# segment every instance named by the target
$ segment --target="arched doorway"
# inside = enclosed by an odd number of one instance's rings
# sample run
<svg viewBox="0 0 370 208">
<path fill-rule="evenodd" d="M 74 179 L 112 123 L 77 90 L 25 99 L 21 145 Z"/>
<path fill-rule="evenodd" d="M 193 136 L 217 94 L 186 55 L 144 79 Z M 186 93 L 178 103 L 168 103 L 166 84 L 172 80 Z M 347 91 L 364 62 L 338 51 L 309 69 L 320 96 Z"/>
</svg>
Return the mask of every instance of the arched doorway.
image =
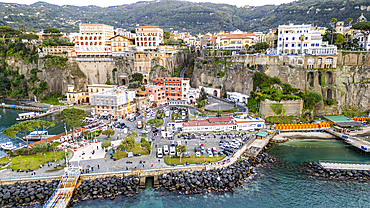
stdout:
<svg viewBox="0 0 370 208">
<path fill-rule="evenodd" d="M 214 90 L 213 94 L 216 98 L 217 97 L 217 93 L 218 95 L 217 90 Z"/>
<path fill-rule="evenodd" d="M 126 85 L 126 80 L 124 79 L 122 79 L 122 85 Z"/>
<path fill-rule="evenodd" d="M 326 72 L 325 77 L 325 81 L 326 83 L 324 84 L 329 85 L 333 84 L 333 79 L 332 72 L 328 72 L 330 71 Z"/>
<path fill-rule="evenodd" d="M 307 79 L 309 86 L 313 87 L 314 85 L 314 73 L 313 72 L 309 72 L 307 76 Z"/>
<path fill-rule="evenodd" d="M 144 79 L 143 83 L 144 82 L 143 84 L 147 84 L 147 79 Z"/>
<path fill-rule="evenodd" d="M 332 91 L 333 90 L 329 89 L 327 91 L 327 100 L 332 99 L 333 99 Z"/>
<path fill-rule="evenodd" d="M 80 100 L 78 100 L 78 104 L 80 104 Z"/>
<path fill-rule="evenodd" d="M 86 97 L 86 102 L 89 103 L 89 97 Z"/>
</svg>

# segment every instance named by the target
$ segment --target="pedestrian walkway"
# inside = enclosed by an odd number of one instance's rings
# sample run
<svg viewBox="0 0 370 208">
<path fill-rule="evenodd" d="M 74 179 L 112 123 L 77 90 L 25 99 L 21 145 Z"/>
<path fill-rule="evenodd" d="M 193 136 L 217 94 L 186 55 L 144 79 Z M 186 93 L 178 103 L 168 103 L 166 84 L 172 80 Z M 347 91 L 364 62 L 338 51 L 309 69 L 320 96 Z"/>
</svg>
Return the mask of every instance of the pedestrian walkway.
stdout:
<svg viewBox="0 0 370 208">
<path fill-rule="evenodd" d="M 368 163 L 358 163 L 338 162 L 320 161 L 320 164 L 326 169 L 334 169 L 351 170 L 370 170 L 370 164 Z"/>
<path fill-rule="evenodd" d="M 97 142 L 99 143 L 92 143 L 87 146 L 80 148 L 75 151 L 73 156 L 70 160 L 70 162 L 86 160 L 100 159 L 104 159 L 106 153 L 101 147 L 101 142 Z M 118 146 L 121 142 L 122 140 L 111 141 L 114 147 Z M 93 152 L 94 150 L 94 154 L 92 154 Z"/>
</svg>

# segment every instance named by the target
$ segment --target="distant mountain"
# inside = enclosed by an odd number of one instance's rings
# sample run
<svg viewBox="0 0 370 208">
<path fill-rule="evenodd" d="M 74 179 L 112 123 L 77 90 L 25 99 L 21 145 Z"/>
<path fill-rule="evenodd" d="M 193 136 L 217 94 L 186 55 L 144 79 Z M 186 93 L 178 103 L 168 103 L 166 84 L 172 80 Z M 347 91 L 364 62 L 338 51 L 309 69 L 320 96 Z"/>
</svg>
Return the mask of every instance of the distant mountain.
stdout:
<svg viewBox="0 0 370 208">
<path fill-rule="evenodd" d="M 0 3 L 0 25 L 6 25 L 17 29 L 20 25 L 24 25 L 28 29 L 40 30 L 50 27 L 58 28 L 64 32 L 78 32 L 78 24 L 86 22 L 98 22 L 107 24 L 119 28 L 133 29 L 137 25 L 155 25 L 168 30 L 172 28 L 180 31 L 184 30 L 194 33 L 216 32 L 221 30 L 228 31 L 239 29 L 245 31 L 266 31 L 270 28 L 275 28 L 280 24 L 287 24 L 290 22 L 298 24 L 309 23 L 319 26 L 323 26 L 330 27 L 330 20 L 335 17 L 339 21 L 345 21 L 351 17 L 354 21 L 363 13 L 370 20 L 370 0 L 301 0 L 286 4 L 276 6 L 272 5 L 253 7 L 238 7 L 226 4 L 202 3 L 195 3 L 186 1 L 170 0 L 162 0 L 160 1 L 143 1 L 128 5 L 115 6 L 104 8 L 96 6 L 61 6 L 40 2 L 28 5 L 5 3 Z"/>
</svg>

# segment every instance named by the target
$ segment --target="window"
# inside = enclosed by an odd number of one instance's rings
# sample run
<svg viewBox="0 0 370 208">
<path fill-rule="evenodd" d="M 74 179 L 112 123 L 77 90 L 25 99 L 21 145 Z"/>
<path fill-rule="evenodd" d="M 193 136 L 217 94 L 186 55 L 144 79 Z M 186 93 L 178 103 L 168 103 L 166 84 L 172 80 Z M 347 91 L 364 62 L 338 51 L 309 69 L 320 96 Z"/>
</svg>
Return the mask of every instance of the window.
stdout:
<svg viewBox="0 0 370 208">
<path fill-rule="evenodd" d="M 174 87 L 175 86 L 178 84 L 174 83 Z"/>
<path fill-rule="evenodd" d="M 151 90 L 148 91 L 151 92 Z"/>
<path fill-rule="evenodd" d="M 178 88 L 178 91 L 181 91 L 181 88 Z"/>
<path fill-rule="evenodd" d="M 285 47 L 288 47 L 288 44 L 285 44 Z"/>
<path fill-rule="evenodd" d="M 311 46 L 315 46 L 314 42 L 313 44 L 312 42 Z"/>
<path fill-rule="evenodd" d="M 171 88 L 172 91 L 175 91 L 175 88 Z"/>
<path fill-rule="evenodd" d="M 286 37 L 286 40 L 288 40 L 288 37 Z"/>
<path fill-rule="evenodd" d="M 319 46 L 319 43 L 316 43 L 316 46 Z"/>
<path fill-rule="evenodd" d="M 301 44 L 298 44 L 298 47 L 301 47 Z"/>
<path fill-rule="evenodd" d="M 168 91 L 168 87 L 166 87 L 166 91 Z"/>
<path fill-rule="evenodd" d="M 292 47 L 295 47 L 295 44 L 292 44 Z"/>
<path fill-rule="evenodd" d="M 292 37 L 292 40 L 295 40 L 295 37 Z"/>
<path fill-rule="evenodd" d="M 305 40 L 308 40 L 308 37 L 305 37 Z"/>
<path fill-rule="evenodd" d="M 283 40 L 281 39 L 283 38 L 279 38 L 279 41 Z"/>
</svg>

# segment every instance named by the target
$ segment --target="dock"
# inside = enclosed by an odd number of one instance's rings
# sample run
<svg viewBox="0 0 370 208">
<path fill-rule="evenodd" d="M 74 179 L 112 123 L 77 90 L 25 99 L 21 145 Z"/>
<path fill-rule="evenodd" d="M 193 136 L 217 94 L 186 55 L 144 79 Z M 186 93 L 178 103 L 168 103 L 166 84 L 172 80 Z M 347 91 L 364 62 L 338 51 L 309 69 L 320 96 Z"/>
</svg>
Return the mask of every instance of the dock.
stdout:
<svg viewBox="0 0 370 208">
<path fill-rule="evenodd" d="M 336 137 L 343 140 L 348 144 L 360 150 L 366 152 L 364 153 L 369 153 L 370 151 L 370 142 L 364 140 L 360 138 L 355 137 L 342 133 L 335 131 L 331 129 L 326 129 L 326 132 L 331 134 Z"/>
<path fill-rule="evenodd" d="M 341 170 L 370 170 L 370 163 L 368 162 L 343 162 L 325 161 L 319 161 L 319 162 L 325 169 L 329 169 L 336 170 L 334 169 Z"/>
<path fill-rule="evenodd" d="M 75 191 L 80 175 L 80 168 L 78 167 L 67 167 L 65 170 L 65 175 L 62 177 L 60 182 L 57 188 L 49 199 L 44 206 L 44 208 L 52 208 L 56 207 L 59 208 L 63 208 L 67 207 L 72 197 L 74 191 Z"/>
<path fill-rule="evenodd" d="M 246 152 L 247 156 L 252 157 L 252 158 L 257 156 L 269 142 L 272 137 L 277 133 L 275 132 L 271 133 L 271 134 L 264 137 L 260 139 L 257 138 L 257 136 L 255 136 L 249 140 L 247 144 L 246 145 Z"/>
</svg>

